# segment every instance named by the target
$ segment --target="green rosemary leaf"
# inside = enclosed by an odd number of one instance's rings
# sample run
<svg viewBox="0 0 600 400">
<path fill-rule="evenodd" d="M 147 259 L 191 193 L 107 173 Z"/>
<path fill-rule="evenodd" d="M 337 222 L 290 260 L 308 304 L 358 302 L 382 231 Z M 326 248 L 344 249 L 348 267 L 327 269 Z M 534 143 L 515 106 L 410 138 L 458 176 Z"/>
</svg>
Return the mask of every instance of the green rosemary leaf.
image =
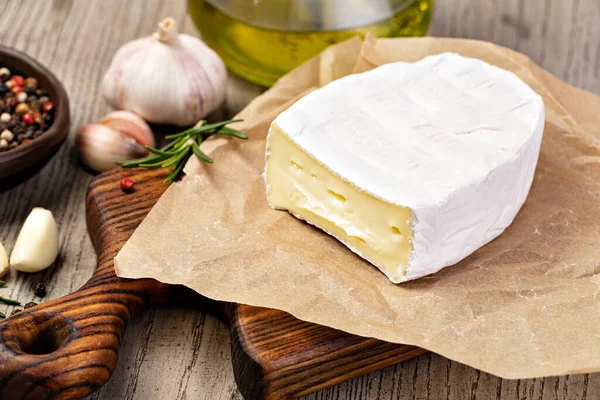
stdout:
<svg viewBox="0 0 600 400">
<path fill-rule="evenodd" d="M 161 157 L 157 155 L 150 155 L 148 156 L 143 158 L 127 161 L 120 164 L 122 168 L 132 168 L 140 166 L 143 164 L 150 163 L 156 161 Z"/>
<path fill-rule="evenodd" d="M 192 133 L 194 131 L 200 128 L 204 125 L 206 121 L 202 119 L 199 123 L 192 127 L 184 131 L 178 133 L 165 136 L 166 139 L 172 139 L 179 138 Z"/>
<path fill-rule="evenodd" d="M 180 151 L 188 142 L 191 136 L 187 135 L 174 142 L 176 142 L 173 148 L 176 151 Z"/>
<path fill-rule="evenodd" d="M 177 144 L 180 142 L 178 141 L 173 141 L 164 146 L 159 150 L 163 151 L 166 151 L 172 148 Z"/>
<path fill-rule="evenodd" d="M 231 128 L 225 127 L 224 127 L 222 128 L 216 132 L 216 134 L 221 135 L 228 136 L 232 136 L 241 139 L 245 140 L 249 137 L 242 132 Z"/>
<path fill-rule="evenodd" d="M 161 164 L 161 167 L 165 168 L 175 164 L 188 154 L 189 149 L 189 145 L 187 146 L 188 148 L 186 149 L 181 151 L 178 155 L 174 156 L 171 157 Z"/>
<path fill-rule="evenodd" d="M 22 304 L 18 301 L 10 299 L 0 296 L 0 302 L 2 302 L 6 304 L 13 305 L 20 305 Z"/>
<path fill-rule="evenodd" d="M 6 282 L 4 280 L 0 280 L 0 287 L 2 287 L 6 285 Z"/>
<path fill-rule="evenodd" d="M 223 128 L 224 127 L 229 124 L 242 121 L 243 120 L 227 120 L 229 121 L 224 121 L 216 123 L 203 125 L 200 127 L 193 130 L 193 132 L 190 132 L 190 135 L 197 136 L 201 134 L 212 133 L 217 133 L 219 129 Z"/>
<path fill-rule="evenodd" d="M 177 154 L 177 150 L 165 151 L 158 149 L 153 148 L 149 146 L 146 146 L 146 149 L 150 152 L 157 155 L 161 156 L 165 156 L 168 157 Z"/>
<path fill-rule="evenodd" d="M 192 145 L 192 149 L 195 155 L 200 159 L 208 163 L 213 163 L 213 160 L 200 149 L 199 145 L 195 142 Z"/>
<path fill-rule="evenodd" d="M 139 168 L 140 167 L 151 169 L 161 168 L 163 161 L 164 163 L 164 158 L 163 158 L 153 163 L 145 163 L 139 164 Z"/>
<path fill-rule="evenodd" d="M 180 161 L 177 165 L 171 172 L 169 176 L 163 181 L 170 184 L 171 183 L 175 180 L 185 165 L 187 161 L 191 154 L 187 153 Z"/>
<path fill-rule="evenodd" d="M 0 318 L 6 318 L 6 315 L 4 313 L 0 312 Z"/>
</svg>

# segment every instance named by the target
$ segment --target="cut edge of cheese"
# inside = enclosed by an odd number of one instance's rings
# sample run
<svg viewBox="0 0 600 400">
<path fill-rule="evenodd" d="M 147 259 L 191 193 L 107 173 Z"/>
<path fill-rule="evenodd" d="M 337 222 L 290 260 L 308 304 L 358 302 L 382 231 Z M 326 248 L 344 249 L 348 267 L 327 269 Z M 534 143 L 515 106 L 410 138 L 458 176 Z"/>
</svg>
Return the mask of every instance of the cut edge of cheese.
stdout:
<svg viewBox="0 0 600 400">
<path fill-rule="evenodd" d="M 413 221 L 412 211 L 408 208 L 392 204 L 378 198 L 358 188 L 316 160 L 291 140 L 277 125 L 273 124 L 268 135 L 266 156 L 267 160 L 264 176 L 267 186 L 267 200 L 272 208 L 289 212 L 297 218 L 317 227 L 339 240 L 355 253 L 375 265 L 395 284 L 406 280 L 406 271 L 412 251 Z M 273 181 L 279 182 L 275 191 L 268 183 Z"/>
</svg>

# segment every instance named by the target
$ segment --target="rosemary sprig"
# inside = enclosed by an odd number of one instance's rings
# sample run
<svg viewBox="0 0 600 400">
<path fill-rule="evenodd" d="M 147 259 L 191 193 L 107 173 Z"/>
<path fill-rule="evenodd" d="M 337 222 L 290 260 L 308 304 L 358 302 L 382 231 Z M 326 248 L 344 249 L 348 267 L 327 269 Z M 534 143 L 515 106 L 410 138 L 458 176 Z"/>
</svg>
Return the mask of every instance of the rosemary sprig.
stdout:
<svg viewBox="0 0 600 400">
<path fill-rule="evenodd" d="M 243 120 L 229 120 L 216 123 L 208 124 L 203 120 L 193 127 L 178 133 L 166 136 L 166 139 L 173 139 L 173 141 L 159 149 L 146 146 L 146 148 L 151 154 L 144 158 L 128 161 L 121 164 L 122 168 L 132 168 L 136 167 L 151 168 L 168 168 L 169 174 L 165 180 L 166 183 L 171 183 L 175 180 L 189 158 L 193 154 L 201 160 L 208 163 L 212 163 L 214 161 L 200 149 L 200 145 L 209 137 L 213 135 L 217 135 L 228 136 L 244 140 L 248 138 L 244 133 L 226 126 L 226 125 Z"/>
<path fill-rule="evenodd" d="M 22 304 L 18 301 L 11 299 L 10 299 L 0 296 L 0 302 L 2 302 L 9 305 L 20 305 Z"/>
</svg>

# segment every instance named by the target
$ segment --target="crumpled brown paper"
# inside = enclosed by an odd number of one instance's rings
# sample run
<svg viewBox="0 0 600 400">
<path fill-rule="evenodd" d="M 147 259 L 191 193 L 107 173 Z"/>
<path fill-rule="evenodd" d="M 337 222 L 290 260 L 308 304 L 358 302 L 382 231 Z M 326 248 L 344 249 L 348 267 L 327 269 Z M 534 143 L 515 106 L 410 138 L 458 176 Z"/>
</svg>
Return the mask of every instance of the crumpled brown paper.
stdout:
<svg viewBox="0 0 600 400">
<path fill-rule="evenodd" d="M 451 39 L 368 39 L 362 43 L 358 38 L 333 47 L 280 80 L 277 85 L 251 103 L 239 116 L 246 121 L 241 126 L 251 138 L 248 142 L 217 140 L 207 143 L 206 149 L 216 161 L 213 165 L 200 164 L 192 159 L 186 168 L 187 178 L 170 187 L 116 258 L 117 275 L 130 278 L 152 277 L 162 282 L 185 285 L 210 298 L 284 310 L 298 318 L 367 337 L 420 346 L 457 361 L 508 379 L 600 371 L 600 97 L 567 85 L 530 62 L 525 56 L 489 43 Z M 274 117 L 308 92 L 348 74 L 364 71 L 392 61 L 416 61 L 428 55 L 449 51 L 481 59 L 516 73 L 545 99 L 547 117 L 541 154 L 531 192 L 513 224 L 501 236 L 458 264 L 426 278 L 399 285 L 393 284 L 381 273 L 331 237 L 284 212 L 271 210 L 267 205 L 263 180 L 265 136 Z"/>
</svg>

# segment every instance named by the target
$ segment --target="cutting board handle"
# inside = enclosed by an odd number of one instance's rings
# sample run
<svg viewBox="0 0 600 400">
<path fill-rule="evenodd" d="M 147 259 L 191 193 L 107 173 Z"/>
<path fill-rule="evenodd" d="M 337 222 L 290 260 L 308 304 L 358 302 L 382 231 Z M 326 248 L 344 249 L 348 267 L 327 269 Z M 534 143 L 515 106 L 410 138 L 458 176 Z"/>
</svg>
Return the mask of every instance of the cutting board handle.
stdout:
<svg viewBox="0 0 600 400">
<path fill-rule="evenodd" d="M 169 288 L 153 280 L 130 281 L 117 278 L 112 270 L 112 258 L 100 260 L 97 271 L 86 285 L 73 294 L 26 309 L 0 323 L 0 399 L 81 398 L 101 387 L 110 377 L 115 369 L 122 336 L 128 323 L 134 314 L 143 310 L 151 303 L 160 301 L 157 297 L 166 294 Z"/>
<path fill-rule="evenodd" d="M 71 294 L 22 311 L 0 322 L 0 399 L 38 399 L 42 398 L 65 399 L 81 398 L 100 388 L 110 377 L 115 369 L 122 336 L 131 318 L 153 304 L 174 303 L 190 292 L 177 286 L 168 286 L 151 279 L 129 280 L 119 278 L 115 275 L 113 259 L 141 219 L 128 215 L 141 209 L 147 213 L 155 201 L 134 200 L 119 189 L 118 182 L 109 174 L 95 179 L 88 190 L 87 201 L 87 213 L 88 231 L 98 255 L 97 269 L 89 281 L 79 290 Z M 130 211 L 117 218 L 114 214 L 124 210 Z M 136 193 L 143 197 L 144 193 Z"/>
</svg>

